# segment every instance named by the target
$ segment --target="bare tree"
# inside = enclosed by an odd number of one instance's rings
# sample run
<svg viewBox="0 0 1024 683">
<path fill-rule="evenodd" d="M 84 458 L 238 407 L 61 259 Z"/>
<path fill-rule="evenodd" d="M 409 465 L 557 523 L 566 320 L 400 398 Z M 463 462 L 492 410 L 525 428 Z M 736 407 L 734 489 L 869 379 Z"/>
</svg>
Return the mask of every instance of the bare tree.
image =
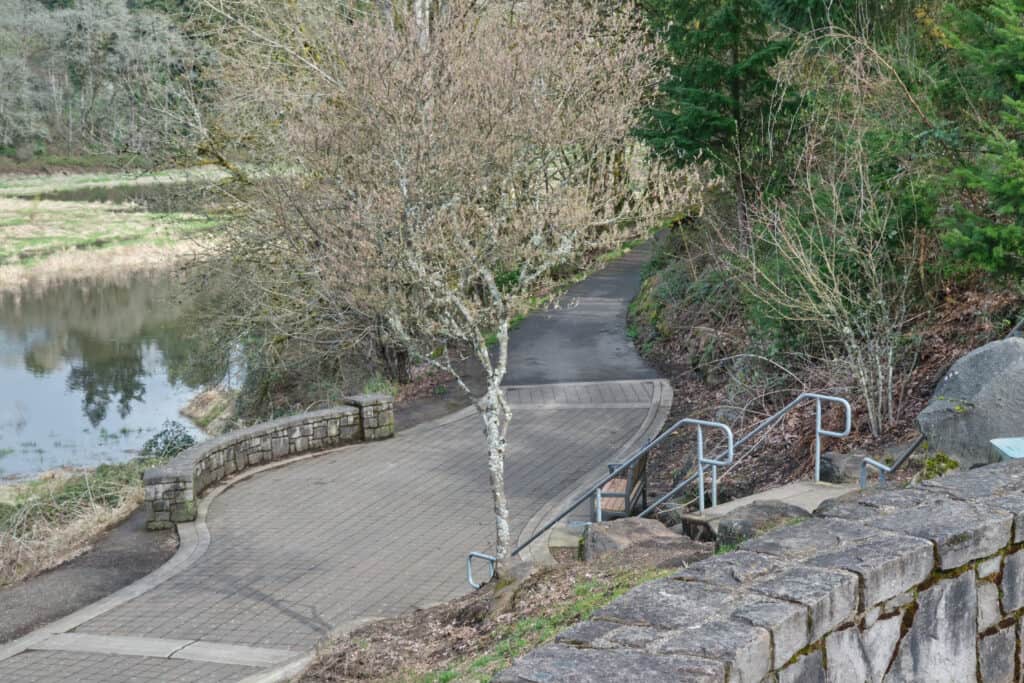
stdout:
<svg viewBox="0 0 1024 683">
<path fill-rule="evenodd" d="M 841 349 L 836 359 L 855 380 L 866 408 L 870 432 L 877 437 L 898 418 L 899 380 L 905 346 L 903 335 L 910 319 L 911 286 L 917 241 L 902 221 L 885 184 L 899 182 L 871 167 L 871 159 L 885 156 L 882 146 L 898 138 L 892 132 L 922 114 L 893 69 L 866 42 L 854 37 L 829 31 L 807 37 L 780 65 L 778 77 L 788 95 L 803 98 L 798 125 L 785 141 L 794 162 L 784 192 L 761 193 L 751 205 L 751 232 L 723 239 L 746 291 L 776 317 Z"/>
<path fill-rule="evenodd" d="M 218 75 L 227 95 L 211 126 L 268 172 L 257 177 L 241 222 L 226 242 L 230 263 L 245 263 L 243 286 L 257 293 L 260 319 L 293 319 L 299 311 L 343 337 L 359 337 L 375 327 L 415 358 L 452 373 L 474 399 L 486 436 L 498 558 L 508 557 L 512 544 L 504 482 L 504 462 L 511 411 L 501 384 L 508 368 L 510 323 L 563 267 L 585 268 L 599 253 L 647 232 L 659 219 L 699 210 L 701 182 L 697 168 L 675 171 L 655 165 L 629 136 L 637 113 L 657 80 L 656 51 L 629 4 L 453 1 L 438 5 L 416 0 L 403 8 L 393 2 L 386 13 L 344 8 L 325 0 L 267 3 L 256 0 L 207 0 L 210 24 L 219 24 L 224 67 Z M 459 373 L 465 354 L 483 371 L 479 382 Z"/>
</svg>

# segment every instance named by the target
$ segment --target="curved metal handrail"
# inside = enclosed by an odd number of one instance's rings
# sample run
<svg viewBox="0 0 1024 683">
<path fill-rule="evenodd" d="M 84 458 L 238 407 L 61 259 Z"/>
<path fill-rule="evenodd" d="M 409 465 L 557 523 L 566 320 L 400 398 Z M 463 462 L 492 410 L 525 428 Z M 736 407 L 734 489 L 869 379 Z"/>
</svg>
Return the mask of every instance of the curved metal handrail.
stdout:
<svg viewBox="0 0 1024 683">
<path fill-rule="evenodd" d="M 683 418 L 647 443 L 574 500 L 561 512 L 512 551 L 509 556 L 515 556 L 593 496 L 599 496 L 603 486 L 624 472 L 639 459 L 676 432 L 679 428 L 689 425 L 696 427 L 698 435 L 698 470 L 693 474 L 645 509 L 639 516 L 645 516 L 704 472 L 707 466 L 712 472 L 711 491 L 711 507 L 717 506 L 717 467 L 732 465 L 736 448 L 774 424 L 797 405 L 808 399 L 816 399 L 816 420 L 815 479 L 820 480 L 821 436 L 843 437 L 850 433 L 852 415 L 850 405 L 844 398 L 812 393 L 802 393 L 778 412 L 768 418 L 737 442 L 730 427 L 722 423 L 691 418 Z M 821 402 L 836 402 L 841 404 L 845 411 L 845 425 L 842 433 L 821 429 Z M 709 458 L 704 456 L 704 428 L 718 429 L 726 434 L 727 446 Z M 494 575 L 497 561 L 496 557 L 478 552 L 470 552 L 467 558 L 467 580 L 475 589 L 482 585 L 473 581 L 472 562 L 474 558 L 486 560 L 489 564 L 490 576 Z M 700 510 L 704 510 L 704 478 L 700 475 L 699 486 Z M 597 521 L 601 521 L 599 504 L 597 504 Z"/>
<path fill-rule="evenodd" d="M 844 437 L 850 433 L 852 424 L 852 410 L 848 400 L 839 397 L 806 392 L 796 397 L 785 406 L 735 442 L 734 448 L 742 445 L 753 437 L 778 423 L 781 418 L 807 399 L 814 399 L 816 406 L 815 431 L 815 481 L 820 481 L 821 436 Z M 698 464 L 698 469 L 645 509 L 638 516 L 645 517 L 699 477 L 699 502 L 701 511 L 703 511 L 703 468 Z M 822 429 L 822 402 L 837 402 L 844 408 L 844 429 L 839 432 Z M 716 488 L 717 471 L 713 475 L 713 487 Z M 715 498 L 711 506 L 718 504 Z"/>
</svg>

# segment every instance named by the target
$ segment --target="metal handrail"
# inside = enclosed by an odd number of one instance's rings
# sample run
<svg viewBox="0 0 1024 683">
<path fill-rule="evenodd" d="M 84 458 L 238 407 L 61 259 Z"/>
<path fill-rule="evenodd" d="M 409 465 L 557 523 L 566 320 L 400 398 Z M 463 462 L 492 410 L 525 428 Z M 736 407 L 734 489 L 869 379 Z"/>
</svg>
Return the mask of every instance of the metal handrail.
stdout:
<svg viewBox="0 0 1024 683">
<path fill-rule="evenodd" d="M 820 479 L 820 468 L 821 436 L 843 437 L 849 434 L 851 427 L 851 405 L 843 398 L 811 393 L 803 393 L 738 441 L 734 441 L 732 430 L 724 423 L 686 418 L 679 420 L 655 438 L 647 443 L 576 499 L 560 513 L 513 550 L 509 556 L 515 556 L 593 496 L 599 496 L 603 486 L 623 473 L 641 457 L 672 435 L 681 427 L 691 425 L 698 429 L 698 470 L 675 488 L 639 514 L 643 517 L 700 475 L 700 510 L 704 510 L 704 488 L 703 475 L 707 465 L 712 470 L 712 507 L 717 506 L 717 467 L 733 464 L 735 448 L 774 424 L 783 416 L 804 400 L 811 398 L 816 399 L 816 465 L 815 470 L 816 480 Z M 845 410 L 845 428 L 841 433 L 821 429 L 821 401 L 841 403 Z M 727 446 L 708 459 L 704 457 L 704 427 L 722 430 L 726 434 Z M 467 580 L 475 589 L 482 585 L 473 581 L 472 562 L 474 558 L 488 561 L 490 574 L 493 578 L 497 561 L 496 557 L 478 552 L 470 552 L 467 558 Z M 598 497 L 597 521 L 601 521 L 600 502 Z"/>
<path fill-rule="evenodd" d="M 729 444 L 729 464 L 731 461 L 732 433 L 728 426 L 720 423 L 683 418 L 652 440 L 649 439 L 647 443 L 622 463 L 613 469 L 596 484 L 588 488 L 586 492 L 578 497 L 560 513 L 512 551 L 509 556 L 515 556 L 593 496 L 597 496 L 596 514 L 598 522 L 601 522 L 600 491 L 606 484 L 627 470 L 641 457 L 670 436 L 675 430 L 689 423 L 698 427 L 698 447 L 701 454 L 703 453 L 703 426 L 726 430 Z M 494 575 L 497 558 L 480 552 L 470 552 L 467 558 L 467 580 L 475 589 L 480 586 L 473 581 L 472 570 L 472 560 L 475 558 L 489 560 L 490 575 Z M 717 465 L 715 461 L 705 460 L 705 462 Z M 713 492 L 717 496 L 717 486 Z"/>
<path fill-rule="evenodd" d="M 926 440 L 923 434 L 891 465 L 887 465 L 869 457 L 863 459 L 860 466 L 859 487 L 863 490 L 867 485 L 867 471 L 869 466 L 874 468 L 878 471 L 879 483 L 885 483 L 885 476 L 899 469 L 909 458 Z M 1024 315 L 1004 338 L 1008 339 L 1019 336 L 1024 336 Z M 941 376 L 945 376 L 951 368 L 951 363 L 944 371 Z"/>
<path fill-rule="evenodd" d="M 859 480 L 859 487 L 863 490 L 867 485 L 867 470 L 868 466 L 872 466 L 878 470 L 879 478 L 879 483 L 884 483 L 886 474 L 892 473 L 901 466 L 909 457 L 925 440 L 923 433 L 910 447 L 906 452 L 902 455 L 891 465 L 887 465 L 876 460 L 870 457 L 864 457 L 861 462 Z"/>
<path fill-rule="evenodd" d="M 470 552 L 467 557 L 467 579 L 469 583 L 474 589 L 478 589 L 486 582 L 476 583 L 473 579 L 472 562 L 474 558 L 483 559 L 488 562 L 489 570 L 489 576 L 488 581 L 494 577 L 497 558 L 483 553 L 475 552 Z"/>
<path fill-rule="evenodd" d="M 758 434 L 777 424 L 781 418 L 807 399 L 814 399 L 816 404 L 815 435 L 815 481 L 820 481 L 821 436 L 844 437 L 850 433 L 852 424 L 852 411 L 849 402 L 843 398 L 814 393 L 802 393 L 785 406 L 735 442 L 734 448 L 738 448 Z M 836 432 L 822 429 L 822 401 L 839 403 L 844 409 L 844 431 Z M 698 465 L 698 470 L 674 487 L 638 515 L 642 517 L 646 516 L 687 486 L 695 479 L 700 478 L 700 508 L 703 512 L 703 469 Z M 715 499 L 713 506 L 718 503 Z"/>
</svg>

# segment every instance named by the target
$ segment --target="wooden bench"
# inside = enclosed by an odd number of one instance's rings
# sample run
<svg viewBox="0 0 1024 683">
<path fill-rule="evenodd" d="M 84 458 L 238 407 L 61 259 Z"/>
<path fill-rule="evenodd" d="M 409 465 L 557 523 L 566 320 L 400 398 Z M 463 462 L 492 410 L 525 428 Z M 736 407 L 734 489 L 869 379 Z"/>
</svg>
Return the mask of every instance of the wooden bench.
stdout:
<svg viewBox="0 0 1024 683">
<path fill-rule="evenodd" d="M 629 516 L 647 507 L 647 496 L 648 480 L 647 463 L 648 455 L 645 453 L 617 476 L 601 487 L 600 506 L 601 504 L 600 517 L 602 521 Z M 597 520 L 596 495 L 593 499 L 592 520 Z M 621 465 L 617 464 L 608 464 L 609 473 L 613 472 Z"/>
</svg>

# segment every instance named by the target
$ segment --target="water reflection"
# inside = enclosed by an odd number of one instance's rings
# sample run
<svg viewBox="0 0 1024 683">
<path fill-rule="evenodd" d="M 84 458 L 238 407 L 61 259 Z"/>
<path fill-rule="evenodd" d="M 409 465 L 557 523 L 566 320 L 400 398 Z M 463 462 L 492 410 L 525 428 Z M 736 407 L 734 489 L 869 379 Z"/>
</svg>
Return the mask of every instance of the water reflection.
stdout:
<svg viewBox="0 0 1024 683">
<path fill-rule="evenodd" d="M 210 374 L 196 369 L 190 361 L 182 305 L 176 298 L 177 284 L 167 277 L 138 276 L 115 283 L 69 283 L 39 292 L 22 291 L 16 295 L 0 294 L 0 476 L 21 476 L 64 465 L 87 466 L 130 458 L 143 442 L 168 419 L 180 419 L 178 411 Z"/>
</svg>

